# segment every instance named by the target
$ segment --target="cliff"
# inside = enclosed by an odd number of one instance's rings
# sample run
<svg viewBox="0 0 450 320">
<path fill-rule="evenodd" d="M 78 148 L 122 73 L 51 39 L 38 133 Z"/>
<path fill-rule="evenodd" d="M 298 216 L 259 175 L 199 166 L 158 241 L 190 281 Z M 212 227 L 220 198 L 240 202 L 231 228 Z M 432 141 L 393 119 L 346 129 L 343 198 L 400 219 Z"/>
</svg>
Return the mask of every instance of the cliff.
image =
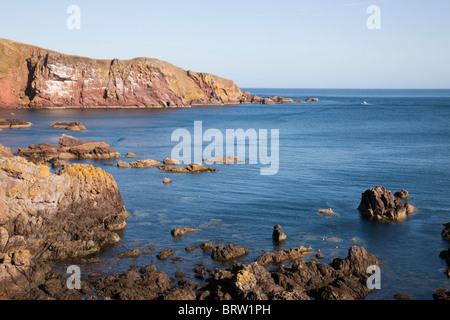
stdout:
<svg viewBox="0 0 450 320">
<path fill-rule="evenodd" d="M 167 62 L 149 58 L 136 58 L 129 60 L 101 60 L 63 54 L 49 50 L 0 38 L 0 108 L 43 107 L 78 107 L 87 106 L 98 107 L 102 106 L 109 107 L 117 106 L 124 107 L 138 106 L 143 107 L 180 107 L 194 105 L 223 104 L 236 104 L 248 101 L 250 95 L 242 93 L 239 87 L 231 81 L 209 74 L 183 70 Z"/>
</svg>

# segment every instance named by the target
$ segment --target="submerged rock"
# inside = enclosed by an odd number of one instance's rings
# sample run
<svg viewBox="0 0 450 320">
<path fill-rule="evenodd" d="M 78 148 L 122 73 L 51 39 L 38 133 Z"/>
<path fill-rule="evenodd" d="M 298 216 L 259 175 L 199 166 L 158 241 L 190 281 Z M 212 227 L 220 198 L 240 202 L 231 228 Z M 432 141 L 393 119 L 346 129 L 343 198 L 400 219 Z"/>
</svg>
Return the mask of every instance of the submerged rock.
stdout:
<svg viewBox="0 0 450 320">
<path fill-rule="evenodd" d="M 126 258 L 136 258 L 140 256 L 141 252 L 139 249 L 134 249 L 132 250 L 123 252 L 118 255 L 117 254 L 117 258 L 123 259 Z"/>
<path fill-rule="evenodd" d="M 174 237 L 179 237 L 187 233 L 195 232 L 199 231 L 199 229 L 193 228 L 176 228 L 171 231 L 171 235 Z"/>
</svg>

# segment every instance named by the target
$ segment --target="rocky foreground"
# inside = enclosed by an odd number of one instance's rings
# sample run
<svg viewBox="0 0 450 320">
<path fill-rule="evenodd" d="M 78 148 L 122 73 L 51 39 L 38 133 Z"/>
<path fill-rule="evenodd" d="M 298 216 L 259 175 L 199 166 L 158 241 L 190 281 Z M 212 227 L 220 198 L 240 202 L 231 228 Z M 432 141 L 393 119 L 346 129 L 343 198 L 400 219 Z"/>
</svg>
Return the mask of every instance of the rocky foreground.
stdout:
<svg viewBox="0 0 450 320">
<path fill-rule="evenodd" d="M 106 246 L 121 241 L 117 231 L 124 229 L 128 215 L 121 196 L 113 177 L 102 170 L 91 165 L 64 165 L 63 169 L 51 174 L 47 165 L 33 163 L 22 157 L 13 155 L 8 148 L 0 145 L 0 299 L 76 299 L 177 300 L 341 300 L 363 299 L 373 291 L 367 285 L 369 279 L 368 266 L 381 266 L 381 261 L 361 247 L 350 247 L 346 258 L 332 258 L 330 263 L 321 263 L 311 257 L 308 262 L 303 257 L 312 253 L 312 248 L 288 249 L 262 253 L 253 263 L 247 264 L 232 262 L 249 253 L 249 249 L 236 245 L 216 246 L 210 241 L 200 246 L 203 251 L 211 251 L 211 259 L 221 262 L 226 262 L 229 267 L 212 269 L 197 267 L 193 269 L 196 278 L 203 281 L 194 281 L 184 278 L 184 274 L 176 273 L 177 281 L 153 265 L 143 266 L 132 266 L 125 272 L 102 277 L 98 274 L 90 274 L 88 278 L 83 278 L 79 287 L 68 289 L 67 277 L 53 270 L 48 263 L 55 260 L 76 261 L 96 259 L 92 256 Z M 409 194 L 403 190 L 396 193 L 395 198 L 389 190 L 378 186 L 363 193 L 360 207 L 361 213 L 370 213 L 370 217 L 383 215 L 391 219 L 400 218 L 407 213 L 406 204 L 398 199 L 408 199 Z M 273 240 L 277 243 L 285 241 L 286 235 L 278 224 L 274 227 Z M 179 228 L 172 231 L 172 237 L 181 237 L 186 233 L 200 231 L 192 228 Z M 436 291 L 433 297 L 438 300 L 449 300 L 450 295 L 448 291 L 442 289 Z M 135 249 L 117 255 L 121 259 L 140 256 L 140 249 Z M 78 146 L 80 142 L 64 135 L 58 149 L 63 151 L 62 145 L 73 143 Z M 161 260 L 168 259 L 176 250 L 167 249 L 158 253 L 157 258 Z M 448 239 L 450 224 L 444 224 L 443 238 Z M 448 250 L 440 253 L 450 266 Z M 317 251 L 317 260 L 324 257 Z M 164 163 L 174 163 L 165 158 Z"/>
</svg>

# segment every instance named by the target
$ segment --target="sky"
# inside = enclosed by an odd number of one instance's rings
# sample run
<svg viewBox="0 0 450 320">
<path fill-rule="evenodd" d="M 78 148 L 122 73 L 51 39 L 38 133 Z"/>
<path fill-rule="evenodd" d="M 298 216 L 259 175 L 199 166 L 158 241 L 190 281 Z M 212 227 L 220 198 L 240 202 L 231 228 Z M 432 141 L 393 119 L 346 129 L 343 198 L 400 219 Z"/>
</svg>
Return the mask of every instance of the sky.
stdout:
<svg viewBox="0 0 450 320">
<path fill-rule="evenodd" d="M 206 1 L 190 0 L 140 1 L 136 0 L 118 1 L 80 1 L 72 0 L 46 1 L 14 1 L 0 0 L 0 37 L 65 53 L 101 59 L 147 57 L 162 59 L 187 70 L 210 73 L 233 80 L 242 88 L 423 88 L 450 88 L 450 0 L 382 0 L 378 1 L 350 0 L 274 0 Z M 366 13 L 371 4 L 379 7 L 379 29 L 368 29 L 367 20 L 374 21 L 373 11 Z M 67 13 L 67 8 L 72 5 L 79 7 L 79 29 L 68 29 L 67 21 L 73 22 L 73 11 Z"/>
</svg>

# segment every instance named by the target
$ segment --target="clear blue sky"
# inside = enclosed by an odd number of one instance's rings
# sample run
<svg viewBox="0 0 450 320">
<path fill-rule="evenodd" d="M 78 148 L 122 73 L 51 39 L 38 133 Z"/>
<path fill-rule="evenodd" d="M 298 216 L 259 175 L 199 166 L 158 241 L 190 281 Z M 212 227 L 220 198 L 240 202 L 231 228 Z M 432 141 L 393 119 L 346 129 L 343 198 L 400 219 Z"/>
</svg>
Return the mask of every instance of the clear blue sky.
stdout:
<svg viewBox="0 0 450 320">
<path fill-rule="evenodd" d="M 450 0 L 419 1 L 393 0 L 378 1 L 350 0 L 277 0 L 203 1 L 189 0 L 143 1 L 131 0 L 114 2 L 101 0 L 89 1 L 3 1 L 0 8 L 0 37 L 31 44 L 65 53 L 98 58 L 118 58 L 123 59 L 144 56 L 165 60 L 185 69 L 211 73 L 234 80 L 241 87 L 329 88 L 450 88 Z M 377 4 L 381 10 L 381 30 L 369 30 L 366 25 L 367 6 Z M 69 30 L 66 26 L 67 15 L 66 10 L 69 5 L 78 5 L 81 10 L 81 30 Z"/>
</svg>

